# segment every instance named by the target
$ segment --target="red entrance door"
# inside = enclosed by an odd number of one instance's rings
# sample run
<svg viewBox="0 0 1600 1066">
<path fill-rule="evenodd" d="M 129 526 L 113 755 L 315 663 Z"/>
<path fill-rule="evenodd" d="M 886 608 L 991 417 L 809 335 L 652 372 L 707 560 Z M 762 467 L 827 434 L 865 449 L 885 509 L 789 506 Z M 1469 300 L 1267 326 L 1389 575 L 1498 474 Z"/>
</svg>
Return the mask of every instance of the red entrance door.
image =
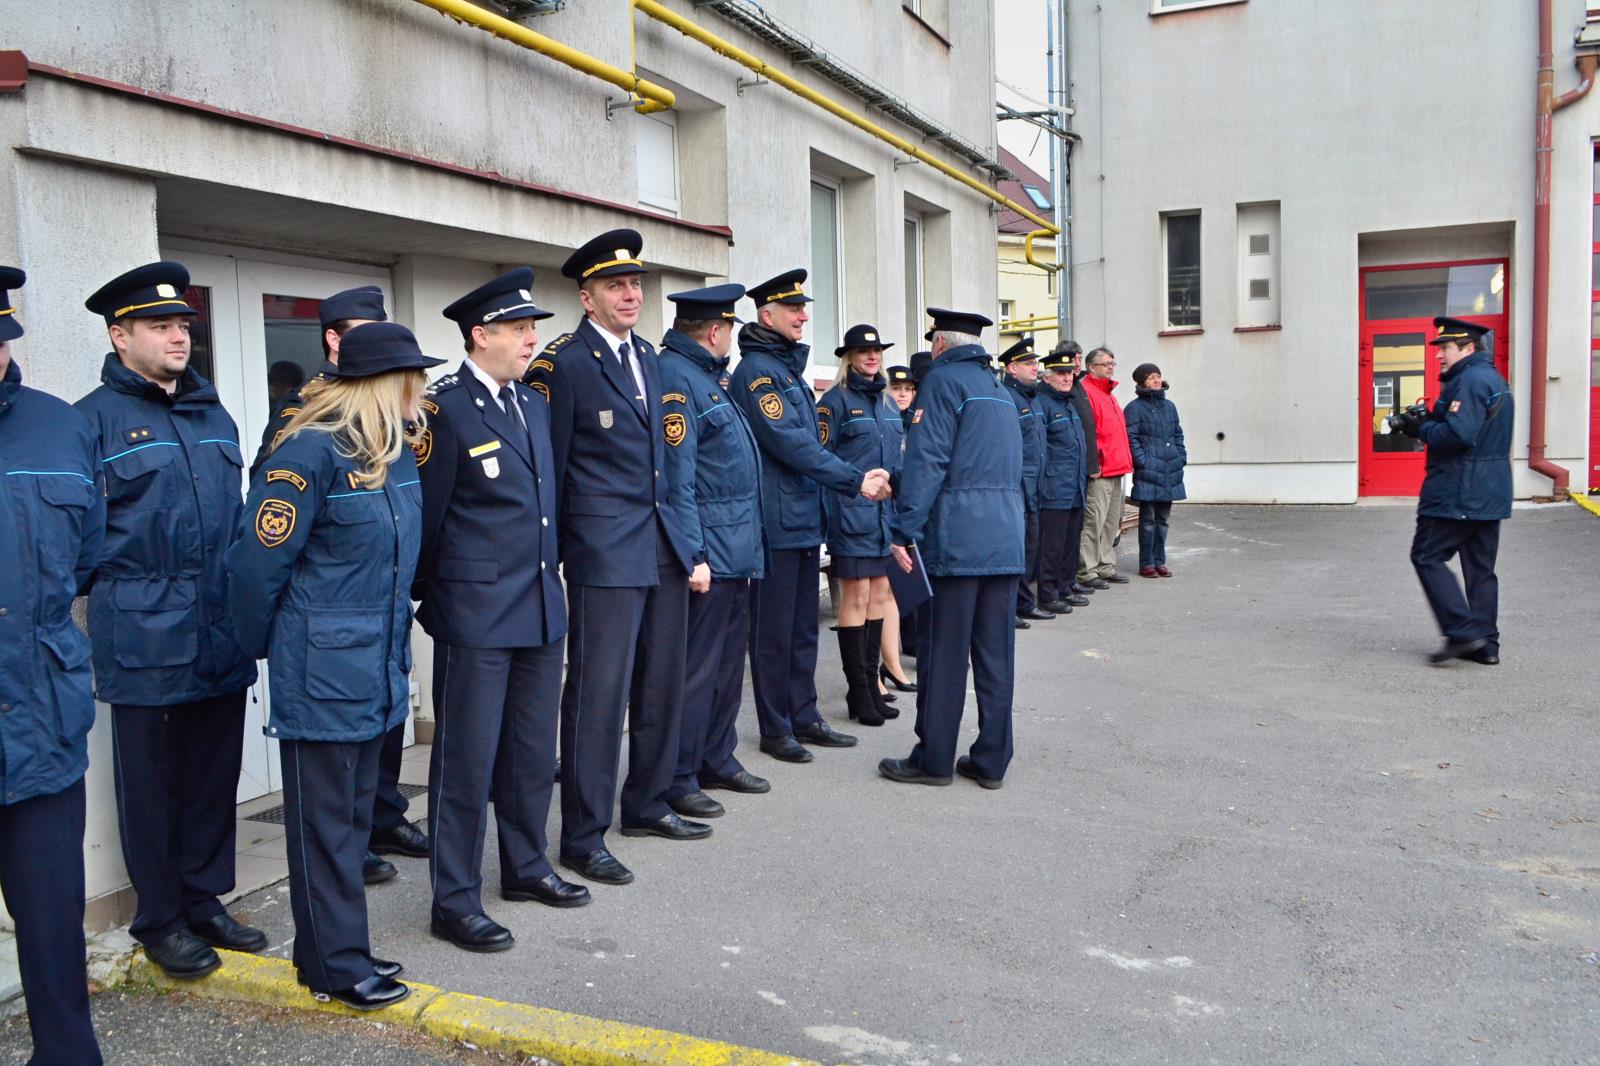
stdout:
<svg viewBox="0 0 1600 1066">
<path fill-rule="evenodd" d="M 1362 298 L 1359 364 L 1359 494 L 1363 496 L 1414 496 L 1419 492 L 1423 475 L 1424 454 L 1421 442 L 1388 430 L 1387 417 L 1420 400 L 1433 401 L 1439 392 L 1437 361 L 1427 343 L 1435 333 L 1431 318 L 1448 314 L 1492 329 L 1490 340 L 1498 368 L 1506 374 L 1509 348 L 1507 304 L 1509 277 L 1506 259 L 1364 268 L 1361 272 Z"/>
</svg>

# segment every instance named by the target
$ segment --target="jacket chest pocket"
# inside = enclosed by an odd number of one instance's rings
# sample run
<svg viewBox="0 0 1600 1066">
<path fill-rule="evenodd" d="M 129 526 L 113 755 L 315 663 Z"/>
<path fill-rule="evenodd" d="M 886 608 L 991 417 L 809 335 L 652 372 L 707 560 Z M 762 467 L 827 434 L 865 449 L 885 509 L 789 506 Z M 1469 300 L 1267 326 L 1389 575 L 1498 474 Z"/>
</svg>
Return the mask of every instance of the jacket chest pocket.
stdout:
<svg viewBox="0 0 1600 1066">
<path fill-rule="evenodd" d="M 170 508 L 176 504 L 179 477 L 182 472 L 178 445 L 164 442 L 144 445 L 115 456 L 103 464 L 106 474 L 106 495 L 110 506 L 137 511 Z"/>
<path fill-rule="evenodd" d="M 331 555 L 342 560 L 358 560 L 372 557 L 387 548 L 381 541 L 382 528 L 377 524 L 380 517 L 388 514 L 383 492 L 327 498 L 324 512 L 330 525 L 328 532 L 328 547 Z"/>
<path fill-rule="evenodd" d="M 87 479 L 63 474 L 13 480 L 34 480 L 40 506 L 38 519 L 34 524 L 38 541 L 40 563 L 45 572 L 72 574 L 76 565 L 78 545 L 81 539 L 84 516 L 91 503 L 95 487 Z"/>
<path fill-rule="evenodd" d="M 312 700 L 367 701 L 376 699 L 383 691 L 388 681 L 385 660 L 385 618 L 373 615 L 312 616 L 308 619 L 306 661 L 306 693 Z"/>
<path fill-rule="evenodd" d="M 193 662 L 198 654 L 198 625 L 195 582 L 191 579 L 148 578 L 116 580 L 112 598 L 115 609 L 113 628 L 113 650 L 117 665 L 127 668 L 153 668 L 178 666 Z"/>
<path fill-rule="evenodd" d="M 845 420 L 839 427 L 836 454 L 846 461 L 868 460 L 876 466 L 880 440 L 876 420 L 865 416 L 854 416 Z"/>
</svg>

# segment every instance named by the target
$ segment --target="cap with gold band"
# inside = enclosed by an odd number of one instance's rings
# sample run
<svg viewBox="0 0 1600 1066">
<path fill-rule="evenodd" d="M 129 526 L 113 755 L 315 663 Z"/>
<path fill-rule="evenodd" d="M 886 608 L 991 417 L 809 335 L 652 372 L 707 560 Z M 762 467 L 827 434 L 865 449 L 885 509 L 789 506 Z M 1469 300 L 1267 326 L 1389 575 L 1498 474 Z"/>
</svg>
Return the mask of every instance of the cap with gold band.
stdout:
<svg viewBox="0 0 1600 1066">
<path fill-rule="evenodd" d="M 812 302 L 812 298 L 805 294 L 804 285 L 809 273 L 804 269 L 794 269 L 778 275 L 750 288 L 749 295 L 758 308 L 770 303 L 802 304 Z"/>
<path fill-rule="evenodd" d="M 1488 328 L 1457 318 L 1441 316 L 1433 318 L 1433 324 L 1439 333 L 1427 343 L 1434 346 L 1448 343 L 1463 344 L 1472 343 L 1480 349 L 1484 348 L 1484 336 L 1490 332 Z"/>
<path fill-rule="evenodd" d="M 1022 336 L 1014 343 L 1001 352 L 998 358 L 1001 364 L 1007 365 L 1015 361 L 1037 359 L 1037 354 L 1034 349 L 1033 338 L 1029 336 Z"/>
<path fill-rule="evenodd" d="M 639 258 L 643 243 L 642 235 L 633 229 L 616 229 L 597 236 L 572 253 L 560 269 L 564 276 L 581 284 L 591 279 L 624 274 L 642 274 L 648 272 Z"/>
<path fill-rule="evenodd" d="M 17 309 L 11 294 L 11 290 L 20 289 L 26 283 L 26 273 L 18 268 L 0 266 L 0 342 L 6 342 L 20 337 L 25 333 L 16 316 Z"/>
<path fill-rule="evenodd" d="M 85 301 L 86 309 L 103 316 L 108 326 L 123 318 L 150 318 L 177 315 L 193 316 L 200 313 L 185 302 L 184 295 L 190 284 L 190 273 L 183 264 L 172 261 L 160 261 L 135 268 L 105 284 Z"/>
<path fill-rule="evenodd" d="M 736 304 L 745 294 L 744 286 L 734 283 L 727 283 L 704 288 L 668 294 L 667 299 L 674 304 L 676 316 L 681 319 L 700 321 L 714 321 L 719 319 L 734 322 L 740 321 L 736 316 Z"/>
</svg>

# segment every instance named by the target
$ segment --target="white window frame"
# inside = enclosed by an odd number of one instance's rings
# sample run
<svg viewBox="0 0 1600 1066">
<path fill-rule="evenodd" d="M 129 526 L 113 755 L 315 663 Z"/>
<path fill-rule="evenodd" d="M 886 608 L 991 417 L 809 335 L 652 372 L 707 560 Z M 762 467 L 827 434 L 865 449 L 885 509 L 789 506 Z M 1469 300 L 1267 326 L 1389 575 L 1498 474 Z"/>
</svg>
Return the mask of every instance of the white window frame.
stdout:
<svg viewBox="0 0 1600 1066">
<path fill-rule="evenodd" d="M 901 340 L 911 346 L 914 337 L 920 337 L 922 330 L 917 328 L 925 315 L 925 224 L 921 215 L 913 212 L 906 212 L 905 223 L 911 227 L 914 247 L 905 249 L 904 254 L 914 256 L 915 276 L 915 292 L 907 293 L 906 308 L 908 316 L 904 327 L 909 331 Z"/>
<path fill-rule="evenodd" d="M 636 164 L 638 168 L 637 197 L 639 205 L 681 218 L 682 188 L 679 128 L 676 111 L 667 111 L 637 115 L 637 121 L 658 123 L 669 131 L 671 142 L 671 174 L 673 193 L 670 198 L 653 194 L 647 194 L 644 187 L 644 162 L 636 139 L 635 154 Z"/>
<path fill-rule="evenodd" d="M 836 332 L 841 334 L 845 327 L 844 320 L 845 260 L 843 234 L 844 188 L 841 182 L 813 171 L 809 177 L 810 184 L 827 188 L 833 193 L 834 201 L 835 292 L 824 292 L 818 288 L 818 275 L 815 263 L 811 263 L 808 280 L 814 301 L 829 300 L 835 317 Z M 838 337 L 820 337 L 815 327 L 817 319 L 813 314 L 811 336 L 812 362 L 815 367 L 834 368 L 838 358 L 832 355 L 832 350 L 840 342 Z M 815 250 L 808 247 L 808 260 Z"/>
<path fill-rule="evenodd" d="M 1151 6 L 1150 15 L 1156 16 L 1204 8 L 1224 6 L 1247 2 L 1247 0 L 1178 0 L 1174 3 L 1165 3 L 1161 0 L 1150 0 Z"/>
</svg>

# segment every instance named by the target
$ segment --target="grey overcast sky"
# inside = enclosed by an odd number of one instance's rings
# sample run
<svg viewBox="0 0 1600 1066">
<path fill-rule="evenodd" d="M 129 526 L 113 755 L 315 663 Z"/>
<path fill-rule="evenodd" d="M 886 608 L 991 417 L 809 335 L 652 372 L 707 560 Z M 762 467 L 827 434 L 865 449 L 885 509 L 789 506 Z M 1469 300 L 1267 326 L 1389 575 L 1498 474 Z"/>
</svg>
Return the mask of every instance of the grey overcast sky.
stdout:
<svg viewBox="0 0 1600 1066">
<path fill-rule="evenodd" d="M 1000 100 L 1020 110 L 1036 110 L 1046 98 L 1047 63 L 1046 58 L 1047 14 L 1057 0 L 995 0 L 996 75 L 998 81 L 1017 87 L 1034 101 L 1025 100 L 1002 84 L 997 86 L 997 95 Z M 999 139 L 1003 146 L 1021 157 L 1042 175 L 1048 175 L 1048 144 L 1046 135 L 1036 127 L 1022 121 L 1012 120 L 999 123 Z"/>
</svg>

